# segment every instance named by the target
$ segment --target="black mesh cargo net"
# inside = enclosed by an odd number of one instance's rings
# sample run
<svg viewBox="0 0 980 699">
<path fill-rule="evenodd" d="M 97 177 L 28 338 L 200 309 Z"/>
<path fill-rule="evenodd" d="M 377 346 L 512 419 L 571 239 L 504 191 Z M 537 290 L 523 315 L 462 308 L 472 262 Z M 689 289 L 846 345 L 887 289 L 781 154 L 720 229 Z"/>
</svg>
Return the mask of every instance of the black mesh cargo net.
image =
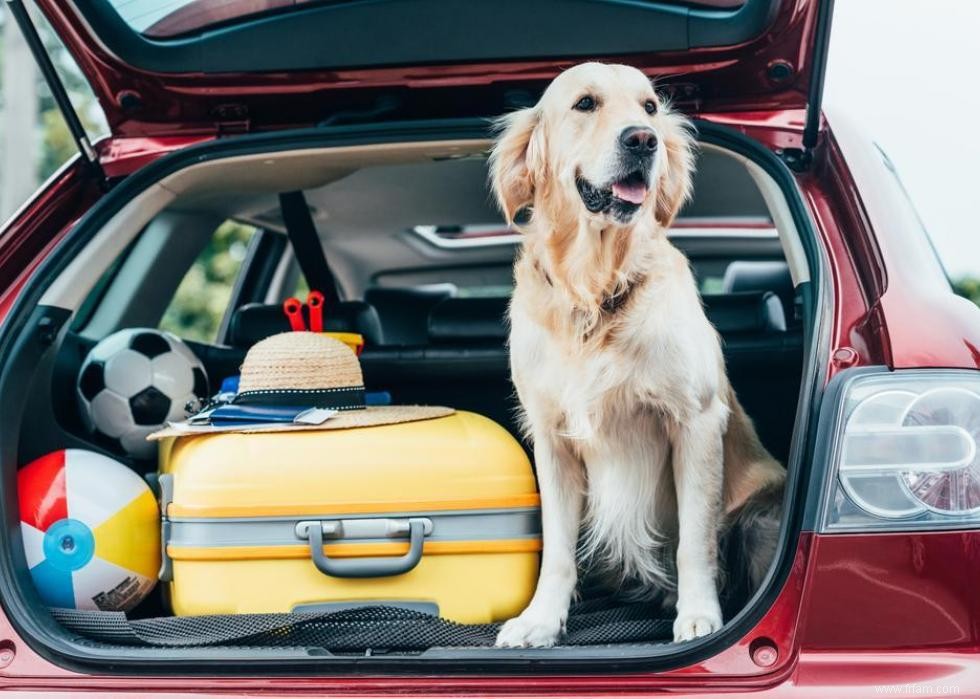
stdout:
<svg viewBox="0 0 980 699">
<path fill-rule="evenodd" d="M 53 617 L 67 629 L 89 640 L 126 646 L 170 648 L 239 647 L 319 648 L 339 652 L 360 652 L 369 650 L 420 651 L 432 648 L 492 646 L 500 624 L 465 625 L 420 612 L 396 607 L 375 606 L 328 612 L 308 612 L 129 619 L 124 613 L 52 609 Z M 572 606 L 561 645 L 597 645 L 670 641 L 672 635 L 672 619 L 665 616 L 661 605 L 652 603 L 625 604 L 612 598 L 583 601 Z"/>
</svg>

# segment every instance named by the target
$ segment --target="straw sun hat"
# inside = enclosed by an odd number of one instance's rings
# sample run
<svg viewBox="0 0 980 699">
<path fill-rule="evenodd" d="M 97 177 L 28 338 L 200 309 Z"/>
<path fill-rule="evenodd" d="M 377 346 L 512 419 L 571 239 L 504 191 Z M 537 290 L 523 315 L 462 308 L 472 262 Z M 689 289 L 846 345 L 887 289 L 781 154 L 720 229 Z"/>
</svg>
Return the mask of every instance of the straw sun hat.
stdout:
<svg viewBox="0 0 980 699">
<path fill-rule="evenodd" d="M 318 425 L 298 425 L 288 424 L 241 426 L 240 433 L 344 429 L 385 425 L 437 418 L 452 414 L 454 410 L 448 407 L 408 405 L 400 406 L 366 406 L 362 371 L 355 353 L 341 341 L 314 332 L 286 332 L 269 337 L 255 344 L 248 352 L 242 365 L 238 393 L 233 403 L 237 405 L 314 407 L 338 410 L 338 414 Z"/>
</svg>

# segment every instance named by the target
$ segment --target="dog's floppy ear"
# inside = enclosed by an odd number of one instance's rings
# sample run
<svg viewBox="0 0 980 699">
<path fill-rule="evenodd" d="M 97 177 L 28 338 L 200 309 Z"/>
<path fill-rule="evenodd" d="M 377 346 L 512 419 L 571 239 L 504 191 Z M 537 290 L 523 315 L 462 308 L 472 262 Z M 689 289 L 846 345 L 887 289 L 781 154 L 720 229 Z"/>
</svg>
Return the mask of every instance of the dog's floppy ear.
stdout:
<svg viewBox="0 0 980 699">
<path fill-rule="evenodd" d="M 661 141 L 665 154 L 665 164 L 658 183 L 655 216 L 658 223 L 665 228 L 671 225 L 681 208 L 688 200 L 692 192 L 695 155 L 695 137 L 693 124 L 685 117 L 669 110 L 669 106 L 665 104 L 661 111 Z"/>
<path fill-rule="evenodd" d="M 510 113 L 499 119 L 494 126 L 500 133 L 489 157 L 490 182 L 499 206 L 509 224 L 513 224 L 516 213 L 533 203 L 538 167 L 543 154 L 538 152 L 541 148 L 540 137 L 535 135 L 539 120 L 538 109 L 532 107 Z"/>
</svg>

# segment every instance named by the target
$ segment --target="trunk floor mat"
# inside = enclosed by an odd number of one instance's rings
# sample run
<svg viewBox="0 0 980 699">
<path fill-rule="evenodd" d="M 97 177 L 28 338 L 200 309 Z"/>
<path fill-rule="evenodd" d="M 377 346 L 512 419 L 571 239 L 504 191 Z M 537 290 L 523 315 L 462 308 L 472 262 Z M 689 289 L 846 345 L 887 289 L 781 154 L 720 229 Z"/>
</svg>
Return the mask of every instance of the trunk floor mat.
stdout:
<svg viewBox="0 0 980 699">
<path fill-rule="evenodd" d="M 232 646 L 239 647 L 315 647 L 333 651 L 364 651 L 369 650 L 421 651 L 436 647 L 469 647 L 492 646 L 501 624 L 465 625 L 410 609 L 376 606 L 328 612 L 307 612 L 130 619 L 122 612 L 51 609 L 52 615 L 62 626 L 89 640 L 129 646 L 183 648 Z M 598 645 L 672 641 L 672 618 L 656 603 L 624 603 L 613 598 L 581 601 L 570 608 L 566 633 L 560 641 L 561 645 Z"/>
</svg>

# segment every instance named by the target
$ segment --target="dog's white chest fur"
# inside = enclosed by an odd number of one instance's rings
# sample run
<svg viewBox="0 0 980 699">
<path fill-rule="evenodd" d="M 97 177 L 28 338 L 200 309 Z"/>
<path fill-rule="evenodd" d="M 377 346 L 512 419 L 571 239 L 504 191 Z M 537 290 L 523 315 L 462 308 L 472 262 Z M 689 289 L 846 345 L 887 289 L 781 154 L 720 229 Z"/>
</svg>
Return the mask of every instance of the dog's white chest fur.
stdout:
<svg viewBox="0 0 980 699">
<path fill-rule="evenodd" d="M 526 411 L 560 426 L 561 435 L 584 446 L 596 440 L 605 441 L 604 433 L 651 413 L 678 420 L 704 409 L 704 402 L 717 393 L 722 381 L 723 366 L 717 334 L 705 318 L 691 273 L 685 268 L 667 283 L 649 283 L 636 291 L 622 317 L 616 318 L 617 327 L 613 337 L 603 344 L 544 328 L 527 310 L 535 308 L 532 299 L 525 299 L 523 288 L 516 289 L 511 311 L 511 352 L 513 376 Z M 604 331 L 601 324 L 594 334 Z"/>
<path fill-rule="evenodd" d="M 721 364 L 717 337 L 703 315 L 690 273 L 683 269 L 683 284 L 646 285 L 631 300 L 616 336 L 604 348 L 583 340 L 573 344 L 523 314 L 526 307 L 518 292 L 512 312 L 511 344 L 514 377 L 530 429 L 551 424 L 557 436 L 582 466 L 584 479 L 584 554 L 623 578 L 635 579 L 652 588 L 673 587 L 669 546 L 677 534 L 677 506 L 671 467 L 672 431 L 690 416 L 701 413 L 718 392 Z M 657 304 L 656 312 L 649 312 L 651 304 Z"/>
</svg>

